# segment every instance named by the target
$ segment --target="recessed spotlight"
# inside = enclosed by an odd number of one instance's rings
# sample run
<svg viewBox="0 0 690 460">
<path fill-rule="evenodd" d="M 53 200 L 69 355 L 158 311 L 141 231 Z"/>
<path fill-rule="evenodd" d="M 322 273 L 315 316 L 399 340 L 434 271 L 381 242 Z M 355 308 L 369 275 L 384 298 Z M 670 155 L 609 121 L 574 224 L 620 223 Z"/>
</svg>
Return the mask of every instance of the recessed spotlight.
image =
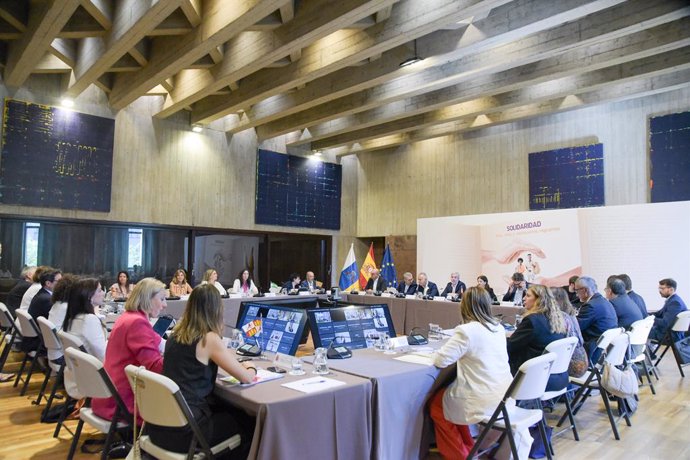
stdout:
<svg viewBox="0 0 690 460">
<path fill-rule="evenodd" d="M 64 107 L 68 108 L 72 108 L 74 106 L 74 102 L 72 99 L 68 98 L 63 98 L 61 101 L 61 105 Z"/>
<path fill-rule="evenodd" d="M 322 152 L 319 150 L 313 152 L 313 155 L 318 157 L 322 156 Z"/>
<path fill-rule="evenodd" d="M 193 126 L 192 124 L 192 131 L 196 133 L 200 133 L 203 131 L 203 127 L 202 126 L 198 124 L 194 124 Z"/>
</svg>

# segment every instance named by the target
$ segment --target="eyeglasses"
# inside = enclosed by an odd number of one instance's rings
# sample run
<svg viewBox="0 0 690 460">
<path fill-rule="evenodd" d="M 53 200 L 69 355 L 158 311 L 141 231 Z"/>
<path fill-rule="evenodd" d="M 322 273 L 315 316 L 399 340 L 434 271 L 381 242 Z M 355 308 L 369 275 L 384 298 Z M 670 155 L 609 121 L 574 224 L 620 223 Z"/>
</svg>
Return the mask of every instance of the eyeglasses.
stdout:
<svg viewBox="0 0 690 460">
<path fill-rule="evenodd" d="M 575 291 L 575 292 L 579 292 L 580 291 L 588 289 L 585 287 L 581 287 L 577 288 L 576 286 Z"/>
</svg>

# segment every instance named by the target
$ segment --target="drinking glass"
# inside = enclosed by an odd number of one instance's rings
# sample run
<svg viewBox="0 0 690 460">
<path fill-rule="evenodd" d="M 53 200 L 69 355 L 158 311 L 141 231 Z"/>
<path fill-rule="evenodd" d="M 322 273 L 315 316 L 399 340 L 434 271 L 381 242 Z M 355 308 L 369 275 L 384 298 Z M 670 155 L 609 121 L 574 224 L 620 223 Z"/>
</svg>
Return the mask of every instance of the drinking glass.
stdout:
<svg viewBox="0 0 690 460">
<path fill-rule="evenodd" d="M 303 366 L 301 358 L 297 357 L 293 357 L 291 363 L 291 369 L 289 372 L 290 375 L 304 375 L 305 371 L 303 370 Z"/>
<path fill-rule="evenodd" d="M 522 321 L 522 315 L 518 314 L 516 314 L 515 317 L 515 327 L 517 327 Z"/>
<path fill-rule="evenodd" d="M 234 329 L 231 334 L 230 340 L 229 343 L 229 347 L 235 349 L 239 348 L 243 343 L 243 341 L 242 332 L 238 329 Z"/>
<path fill-rule="evenodd" d="M 315 349 L 315 358 L 313 363 L 314 367 L 312 373 L 320 375 L 325 375 L 329 373 L 328 363 L 327 358 L 327 349 L 323 347 L 320 347 Z"/>
<path fill-rule="evenodd" d="M 428 340 L 431 341 L 436 341 L 440 340 L 441 337 L 440 332 L 441 329 L 439 325 L 433 323 L 429 323 Z"/>
</svg>

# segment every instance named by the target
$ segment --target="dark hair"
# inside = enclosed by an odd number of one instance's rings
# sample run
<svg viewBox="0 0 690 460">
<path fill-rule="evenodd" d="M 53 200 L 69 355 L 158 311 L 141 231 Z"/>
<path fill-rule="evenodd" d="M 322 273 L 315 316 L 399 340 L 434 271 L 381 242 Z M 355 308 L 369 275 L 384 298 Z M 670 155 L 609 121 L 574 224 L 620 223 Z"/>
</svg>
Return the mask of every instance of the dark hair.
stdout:
<svg viewBox="0 0 690 460">
<path fill-rule="evenodd" d="M 43 273 L 48 270 L 52 270 L 52 267 L 48 266 L 37 266 L 35 270 L 33 275 L 32 280 L 35 283 L 40 283 L 40 278 Z"/>
<path fill-rule="evenodd" d="M 291 282 L 298 278 L 300 278 L 300 275 L 297 273 L 291 273 L 289 277 L 289 281 L 291 281 Z"/>
<path fill-rule="evenodd" d="M 45 283 L 55 281 L 55 277 L 59 274 L 61 274 L 61 271 L 57 269 L 52 268 L 48 268 L 41 273 L 39 279 L 41 286 L 45 286 Z"/>
<path fill-rule="evenodd" d="M 677 288 L 677 284 L 675 280 L 670 278 L 666 278 L 659 281 L 659 284 L 662 285 L 673 288 L 675 291 Z"/>
<path fill-rule="evenodd" d="M 517 272 L 512 275 L 512 280 L 517 282 L 521 282 L 525 280 L 524 275 L 521 273 L 520 273 Z"/>
<path fill-rule="evenodd" d="M 489 285 L 488 278 L 484 275 L 480 275 L 476 278 L 481 279 L 486 283 L 486 286 L 484 288 L 485 290 L 486 288 L 487 292 L 490 286 Z"/>
<path fill-rule="evenodd" d="M 249 268 L 244 268 L 238 273 L 237 278 L 240 282 L 241 284 L 242 282 L 242 276 L 245 271 L 249 272 L 248 273 L 248 277 L 247 281 L 248 283 L 253 280 L 252 274 Z M 293 279 L 295 278 L 291 278 L 291 280 Z"/>
<path fill-rule="evenodd" d="M 130 280 L 129 275 L 127 271 L 119 271 L 117 275 L 116 282 L 119 286 L 119 280 L 120 274 L 125 274 L 126 278 L 126 281 L 125 286 L 128 286 Z"/>
<path fill-rule="evenodd" d="M 625 283 L 625 287 L 626 291 L 628 291 L 632 290 L 632 282 L 630 277 L 626 274 L 621 274 L 616 276 L 623 281 Z"/>
<path fill-rule="evenodd" d="M 53 293 L 51 299 L 52 303 L 63 302 L 67 302 L 69 298 L 70 292 L 73 285 L 79 281 L 79 277 L 75 275 L 71 274 L 64 274 L 54 287 Z"/>
<path fill-rule="evenodd" d="M 474 287 L 470 287 L 464 293 L 461 304 L 461 314 L 464 322 L 477 321 L 485 327 L 490 330 L 488 324 L 494 325 L 498 324 L 497 320 L 491 315 L 491 299 L 488 293 L 484 288 Z"/>
<path fill-rule="evenodd" d="M 573 284 L 577 281 L 579 277 L 578 275 L 574 275 L 569 278 L 569 285 L 572 284 Z"/>
<path fill-rule="evenodd" d="M 100 282 L 94 278 L 86 278 L 76 282 L 70 291 L 67 309 L 63 325 L 63 330 L 69 332 L 70 326 L 73 319 L 80 314 L 94 314 L 94 308 L 91 303 L 91 299 L 98 288 Z"/>
<path fill-rule="evenodd" d="M 626 294 L 625 283 L 620 279 L 616 277 L 610 277 L 607 281 L 607 286 L 610 291 L 617 296 L 621 295 Z"/>
<path fill-rule="evenodd" d="M 524 262 L 523 258 L 519 258 L 518 257 L 517 262 Z"/>
</svg>

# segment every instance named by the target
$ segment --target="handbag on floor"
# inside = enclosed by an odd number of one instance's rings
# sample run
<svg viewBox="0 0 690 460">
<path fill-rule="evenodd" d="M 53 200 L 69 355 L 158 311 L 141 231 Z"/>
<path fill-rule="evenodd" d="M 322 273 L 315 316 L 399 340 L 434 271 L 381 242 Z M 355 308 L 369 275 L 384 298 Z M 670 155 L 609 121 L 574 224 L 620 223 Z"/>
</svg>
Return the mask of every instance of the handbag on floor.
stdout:
<svg viewBox="0 0 690 460">
<path fill-rule="evenodd" d="M 690 363 L 690 337 L 686 337 L 682 339 L 675 342 L 675 346 L 678 352 L 680 360 L 682 364 L 686 364 Z"/>
</svg>

